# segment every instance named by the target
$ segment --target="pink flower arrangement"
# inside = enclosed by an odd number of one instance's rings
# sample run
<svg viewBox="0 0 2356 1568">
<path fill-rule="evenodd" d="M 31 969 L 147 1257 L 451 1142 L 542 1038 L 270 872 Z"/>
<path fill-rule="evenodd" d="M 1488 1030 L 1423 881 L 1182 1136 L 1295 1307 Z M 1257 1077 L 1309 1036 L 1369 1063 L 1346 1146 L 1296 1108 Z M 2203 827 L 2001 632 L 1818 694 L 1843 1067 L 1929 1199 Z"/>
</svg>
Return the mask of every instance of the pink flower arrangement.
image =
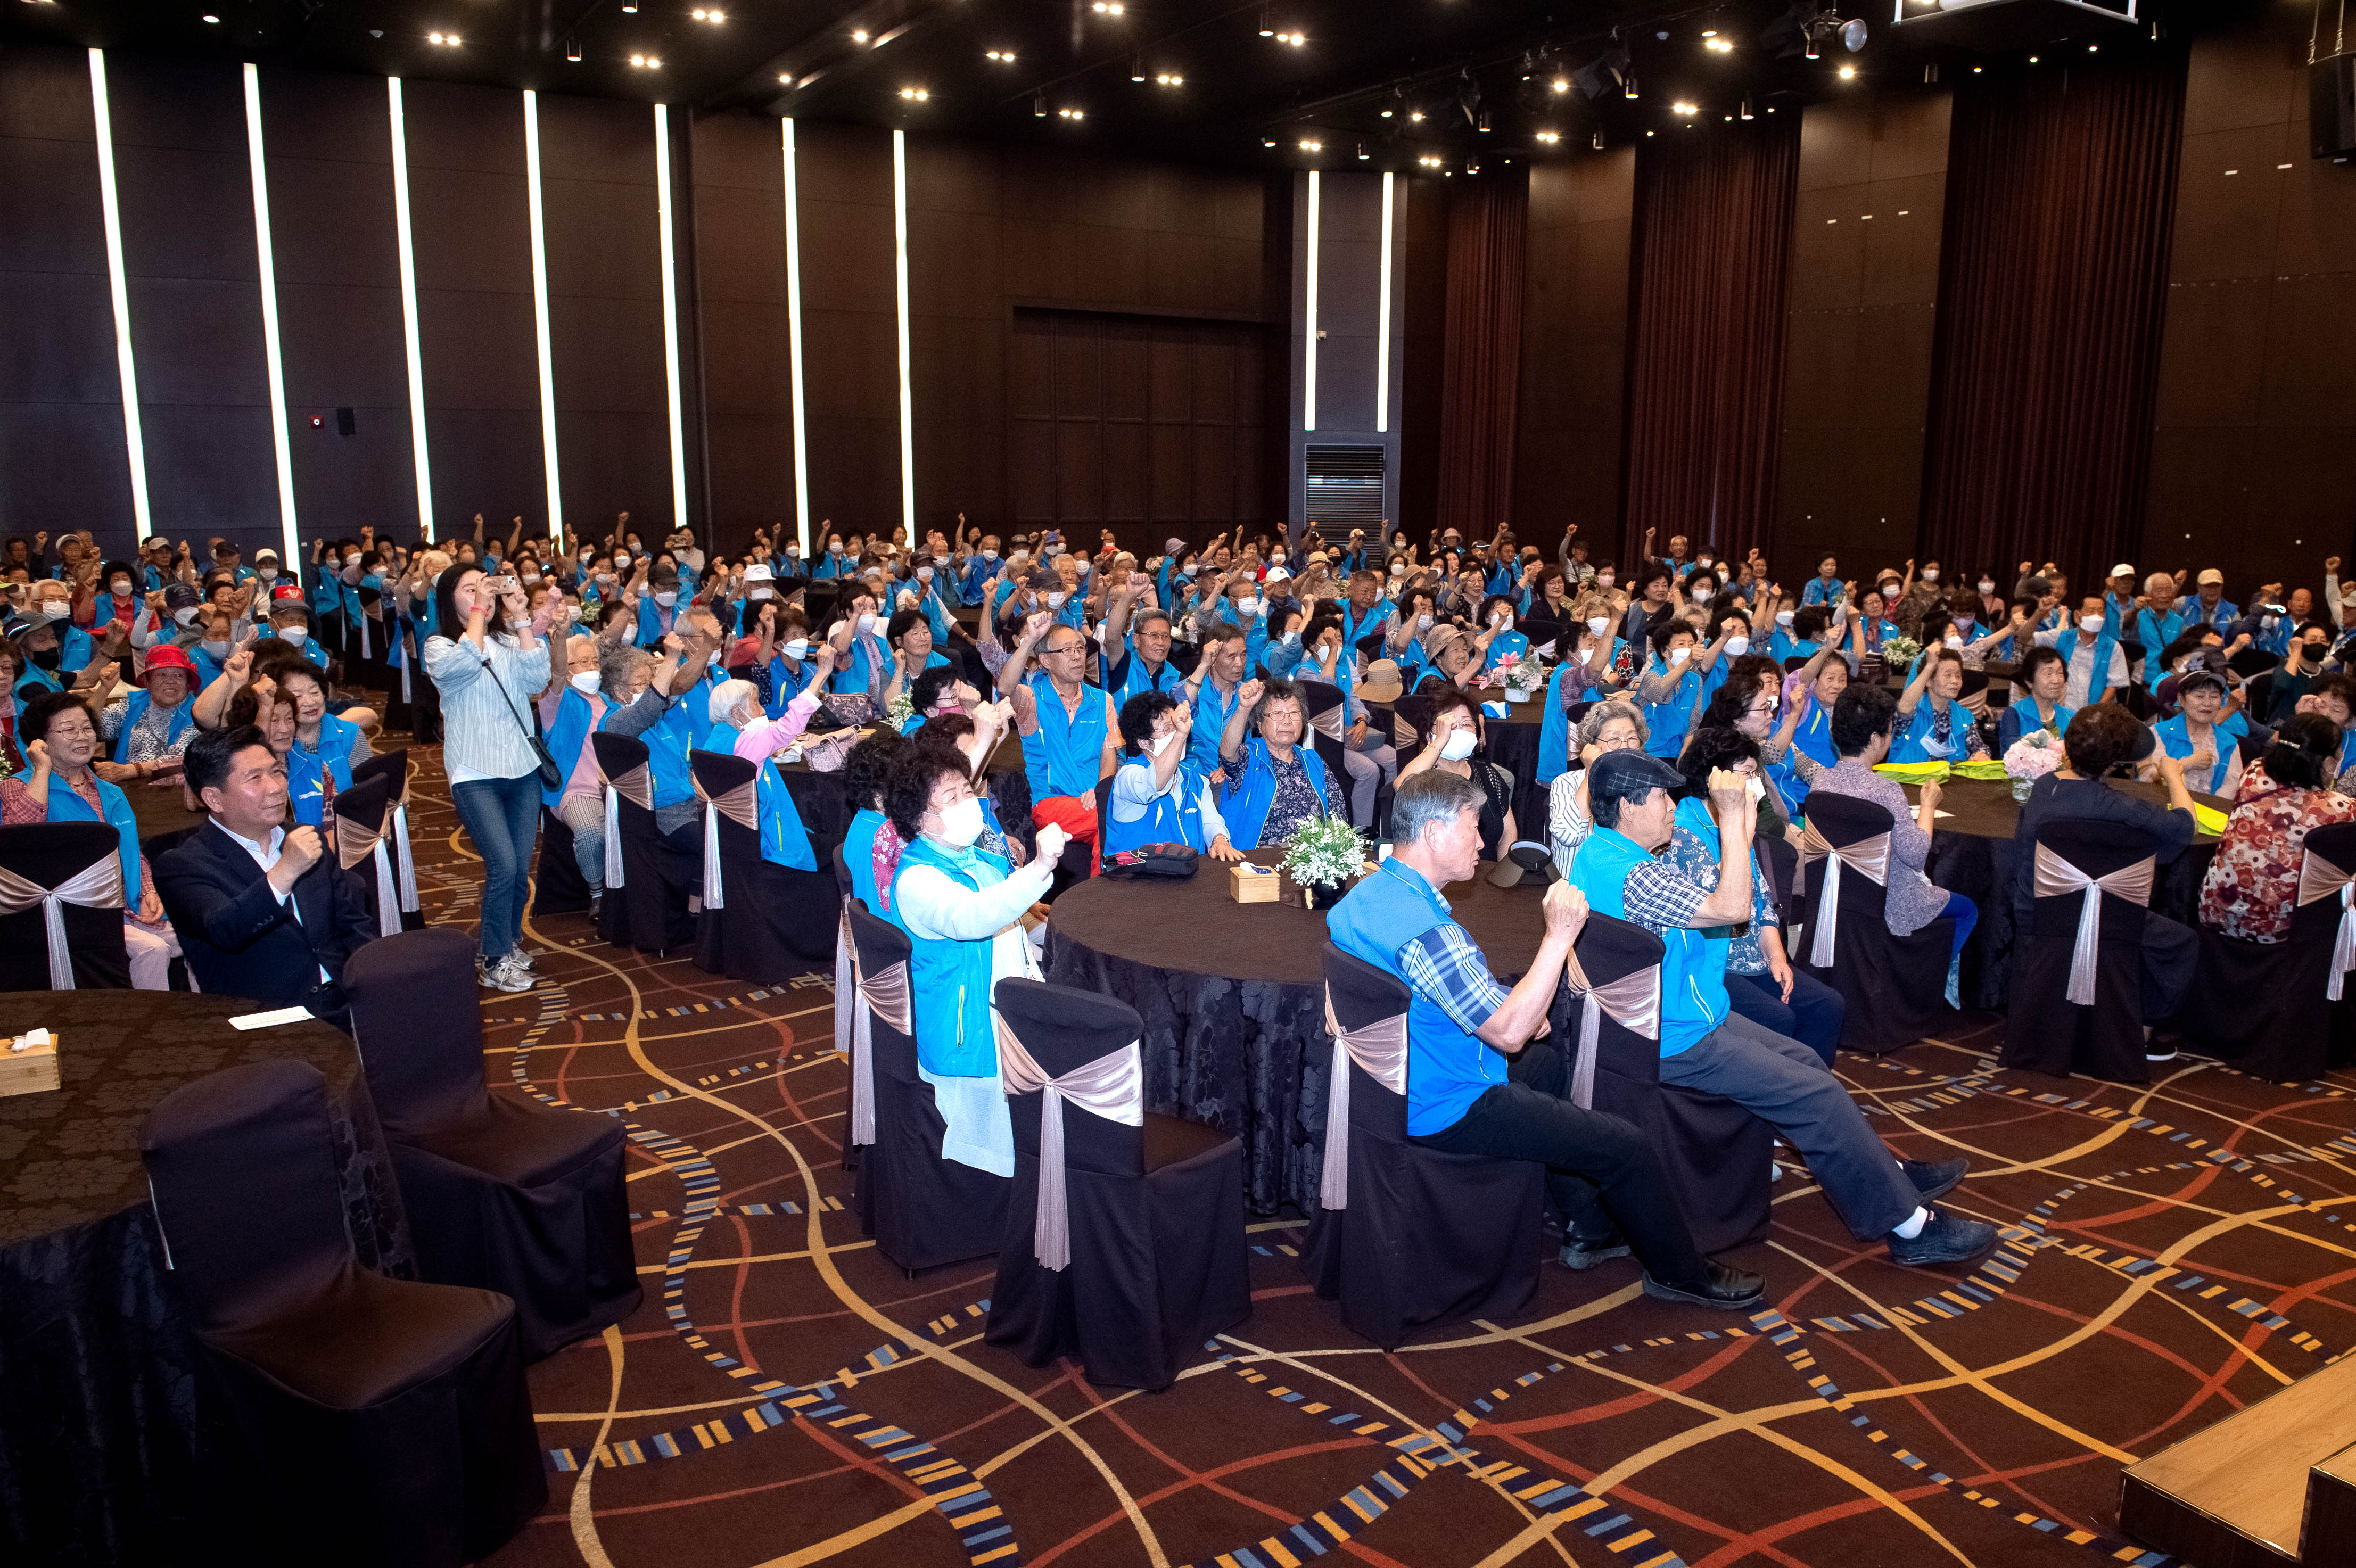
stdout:
<svg viewBox="0 0 2356 1568">
<path fill-rule="evenodd" d="M 2015 780 L 2032 781 L 2053 772 L 2062 766 L 2065 757 L 2062 743 L 2048 731 L 2040 728 L 2025 732 L 2006 752 L 2002 760 L 2007 773 Z"/>
</svg>

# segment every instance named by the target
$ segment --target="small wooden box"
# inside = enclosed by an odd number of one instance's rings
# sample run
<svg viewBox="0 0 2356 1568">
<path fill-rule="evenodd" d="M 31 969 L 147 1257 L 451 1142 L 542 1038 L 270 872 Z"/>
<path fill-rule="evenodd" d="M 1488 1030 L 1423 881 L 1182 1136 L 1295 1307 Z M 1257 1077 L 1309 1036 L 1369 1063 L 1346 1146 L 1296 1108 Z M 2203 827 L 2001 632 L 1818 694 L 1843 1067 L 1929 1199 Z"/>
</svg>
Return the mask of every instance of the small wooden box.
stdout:
<svg viewBox="0 0 2356 1568">
<path fill-rule="evenodd" d="M 1281 875 L 1275 868 L 1258 866 L 1247 861 L 1232 863 L 1229 868 L 1231 898 L 1239 904 L 1274 903 L 1280 901 Z"/>
<path fill-rule="evenodd" d="M 59 1087 L 59 1071 L 54 1035 L 50 1043 L 12 1052 L 0 1040 L 0 1097 L 54 1091 Z"/>
</svg>

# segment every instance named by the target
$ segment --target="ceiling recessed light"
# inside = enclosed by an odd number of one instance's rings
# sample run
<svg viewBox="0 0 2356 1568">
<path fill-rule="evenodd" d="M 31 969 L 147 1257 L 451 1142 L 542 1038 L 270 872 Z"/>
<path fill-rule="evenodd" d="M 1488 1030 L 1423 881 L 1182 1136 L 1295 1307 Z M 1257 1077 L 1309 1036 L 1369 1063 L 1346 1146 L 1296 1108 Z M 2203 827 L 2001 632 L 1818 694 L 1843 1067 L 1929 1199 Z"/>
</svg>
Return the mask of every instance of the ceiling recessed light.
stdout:
<svg viewBox="0 0 2356 1568">
<path fill-rule="evenodd" d="M 866 29 L 854 29 L 851 36 L 854 42 L 862 45 L 867 44 L 870 40 L 871 34 Z"/>
<path fill-rule="evenodd" d="M 201 21 L 207 24 L 218 25 L 220 20 L 220 16 L 208 14 L 201 16 Z"/>
<path fill-rule="evenodd" d="M 1091 8 L 1096 14 L 1117 16 L 1124 14 L 1124 5 L 1120 0 L 1095 0 Z"/>
<path fill-rule="evenodd" d="M 1440 168 L 1444 161 L 1440 157 L 1433 155 L 1423 155 L 1419 158 L 1419 162 L 1421 166 L 1431 168 Z"/>
<path fill-rule="evenodd" d="M 992 49 L 986 52 L 986 59 L 998 63 L 1006 64 L 1015 63 L 1016 54 L 1012 50 Z"/>
<path fill-rule="evenodd" d="M 1690 117 L 1697 112 L 1697 105 L 1691 102 L 1680 101 L 1672 103 L 1672 109 L 1675 113 Z"/>
<path fill-rule="evenodd" d="M 1305 34 L 1297 30 L 1288 34 L 1279 34 L 1280 40 L 1295 48 L 1304 47 L 1307 41 Z"/>
<path fill-rule="evenodd" d="M 1559 133 L 1552 131 L 1540 131 L 1535 133 L 1535 139 L 1542 144 L 1558 144 L 1560 139 Z"/>
<path fill-rule="evenodd" d="M 1843 80 L 1854 80 L 1858 74 L 1856 68 L 1852 65 L 1845 64 L 1838 68 L 1837 74 L 1838 78 Z"/>
<path fill-rule="evenodd" d="M 1552 81 L 1551 86 L 1553 91 L 1558 94 L 1566 93 L 1569 91 L 1571 84 L 1567 79 L 1558 77 Z"/>
<path fill-rule="evenodd" d="M 924 101 L 928 100 L 928 91 L 920 87 L 905 87 L 899 91 L 899 95 L 904 101 Z"/>
<path fill-rule="evenodd" d="M 658 57 L 644 55 L 632 55 L 629 61 L 632 67 L 641 69 L 660 69 L 662 62 Z"/>
<path fill-rule="evenodd" d="M 725 20 L 724 13 L 719 9 L 696 8 L 690 12 L 692 19 L 712 24 L 719 24 Z"/>
<path fill-rule="evenodd" d="M 1298 144 L 1301 150 L 1310 152 L 1315 152 L 1322 151 L 1323 145 L 1322 141 L 1312 138 L 1303 138 L 1299 141 Z"/>
<path fill-rule="evenodd" d="M 1160 73 L 1153 79 L 1157 84 L 1164 87 L 1173 88 L 1183 86 L 1184 80 L 1183 76 L 1175 73 Z"/>
<path fill-rule="evenodd" d="M 1386 109 L 1380 112 L 1380 117 L 1385 118 L 1390 118 L 1394 117 L 1394 111 Z"/>
<path fill-rule="evenodd" d="M 1085 112 L 1081 109 L 1066 107 L 1057 111 L 1058 116 L 1067 120 L 1076 122 L 1085 119 Z"/>
<path fill-rule="evenodd" d="M 1411 123 L 1421 123 L 1425 117 L 1421 111 L 1410 111 L 1408 117 Z"/>
<path fill-rule="evenodd" d="M 1716 37 L 1708 37 L 1705 41 L 1705 48 L 1713 52 L 1730 53 L 1734 47 L 1730 39 Z"/>
<path fill-rule="evenodd" d="M 428 33 L 428 41 L 434 45 L 445 47 L 458 47 L 462 42 L 461 37 L 455 34 L 447 34 L 436 31 Z"/>
</svg>

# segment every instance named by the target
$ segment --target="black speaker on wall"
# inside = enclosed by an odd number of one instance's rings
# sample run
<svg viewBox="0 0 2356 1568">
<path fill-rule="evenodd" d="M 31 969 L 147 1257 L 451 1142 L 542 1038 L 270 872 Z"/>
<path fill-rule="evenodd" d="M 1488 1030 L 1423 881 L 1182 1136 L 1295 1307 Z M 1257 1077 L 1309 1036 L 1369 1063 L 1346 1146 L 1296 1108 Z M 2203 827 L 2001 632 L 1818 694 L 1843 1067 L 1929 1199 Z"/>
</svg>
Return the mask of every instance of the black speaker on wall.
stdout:
<svg viewBox="0 0 2356 1568">
<path fill-rule="evenodd" d="M 337 411 L 337 427 L 339 434 L 348 437 L 356 434 L 357 424 L 355 409 L 351 407 L 339 407 Z"/>
<path fill-rule="evenodd" d="M 2342 156 L 2356 151 L 2356 55 L 2342 54 L 2314 60 L 2309 67 L 2309 94 L 2311 155 L 2318 158 Z"/>
</svg>

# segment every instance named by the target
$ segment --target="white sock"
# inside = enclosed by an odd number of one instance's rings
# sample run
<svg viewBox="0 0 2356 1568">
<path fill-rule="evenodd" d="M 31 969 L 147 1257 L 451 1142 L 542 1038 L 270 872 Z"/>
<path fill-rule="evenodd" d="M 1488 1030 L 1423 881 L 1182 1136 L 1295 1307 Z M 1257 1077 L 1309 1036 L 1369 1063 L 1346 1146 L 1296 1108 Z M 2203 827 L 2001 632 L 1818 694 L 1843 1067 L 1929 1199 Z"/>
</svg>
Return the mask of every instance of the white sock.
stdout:
<svg viewBox="0 0 2356 1568">
<path fill-rule="evenodd" d="M 1770 1169 L 1770 1181 L 1779 1180 L 1781 1176 L 1781 1166 L 1771 1154 Z"/>
<path fill-rule="evenodd" d="M 1910 1218 L 1895 1228 L 1893 1233 L 1900 1238 L 1911 1240 L 1919 1236 L 1931 1216 L 1926 1207 L 1918 1206 Z"/>
</svg>

